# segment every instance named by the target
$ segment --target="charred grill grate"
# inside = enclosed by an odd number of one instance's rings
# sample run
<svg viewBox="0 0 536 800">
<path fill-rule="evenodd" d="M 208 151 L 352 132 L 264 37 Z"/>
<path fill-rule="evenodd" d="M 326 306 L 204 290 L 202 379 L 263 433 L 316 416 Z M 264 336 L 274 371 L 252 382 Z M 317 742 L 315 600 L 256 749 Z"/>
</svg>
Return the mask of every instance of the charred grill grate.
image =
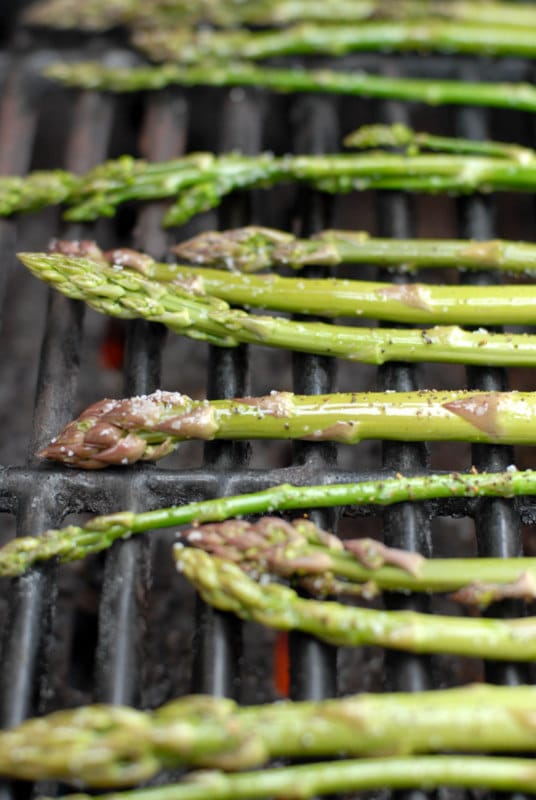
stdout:
<svg viewBox="0 0 536 800">
<path fill-rule="evenodd" d="M 120 212 L 116 220 L 89 226 L 63 226 L 56 211 L 0 223 L 3 377 L 0 393 L 4 438 L 1 444 L 0 505 L 5 535 L 35 533 L 64 523 L 71 515 L 104 513 L 125 508 L 150 508 L 263 488 L 287 481 L 298 484 L 353 481 L 395 473 L 419 473 L 427 469 L 502 469 L 512 463 L 531 467 L 531 452 L 492 446 L 470 448 L 388 443 L 351 448 L 322 443 L 269 444 L 217 443 L 184 446 L 174 462 L 99 473 L 83 473 L 40 464 L 30 455 L 81 408 L 104 395 L 146 393 L 160 386 L 213 397 L 262 392 L 277 387 L 313 394 L 341 389 L 484 388 L 536 388 L 532 373 L 388 365 L 380 370 L 312 356 L 215 349 L 166 335 L 160 327 L 139 321 L 124 326 L 126 345 L 123 373 L 100 365 L 96 353 L 113 330 L 105 319 L 46 289 L 15 265 L 14 249 L 42 248 L 51 236 L 97 238 L 110 246 L 136 246 L 162 257 L 171 241 L 208 227 L 228 227 L 252 222 L 286 228 L 305 234 L 330 226 L 363 229 L 400 238 L 408 235 L 533 238 L 534 208 L 531 197 L 472 198 L 463 200 L 368 193 L 332 200 L 302 190 L 282 189 L 229 199 L 223 207 L 170 234 L 161 231 L 162 202 Z M 0 725 L 11 726 L 33 713 L 93 700 L 150 706 L 189 690 L 229 695 L 248 702 L 275 698 L 271 663 L 274 635 L 245 628 L 234 619 L 195 603 L 191 592 L 174 576 L 168 555 L 171 534 L 161 533 L 116 544 L 106 555 L 69 567 L 43 566 L 25 577 L 0 584 L 0 610 L 4 623 L 0 680 Z M 529 115 L 468 109 L 431 109 L 347 98 L 275 96 L 252 90 L 172 90 L 145 96 L 114 98 L 90 92 L 66 93 L 38 78 L 40 67 L 61 55 L 52 37 L 29 40 L 21 33 L 10 50 L 1 53 L 0 172 L 23 173 L 31 167 L 64 166 L 78 172 L 127 150 L 157 160 L 198 149 L 322 152 L 338 149 L 342 134 L 365 122 L 403 120 L 421 128 L 479 138 L 490 136 L 534 143 Z M 383 536 L 388 544 L 443 554 L 518 555 L 522 549 L 522 524 L 533 524 L 535 507 L 531 500 L 452 500 L 378 510 L 313 512 L 319 522 Z M 291 636 L 291 695 L 296 698 L 318 698 L 366 688 L 412 690 L 449 685 L 481 678 L 508 683 L 531 680 L 530 668 L 366 651 L 339 652 L 302 635 Z M 346 65 L 417 74 L 511 80 L 531 79 L 532 65 L 522 61 L 360 56 L 343 60 Z M 130 55 L 110 46 L 110 39 L 89 45 L 84 54 L 128 63 Z M 392 595 L 388 606 L 437 609 L 437 602 Z M 492 612 L 511 616 L 520 609 L 504 603 Z"/>
</svg>

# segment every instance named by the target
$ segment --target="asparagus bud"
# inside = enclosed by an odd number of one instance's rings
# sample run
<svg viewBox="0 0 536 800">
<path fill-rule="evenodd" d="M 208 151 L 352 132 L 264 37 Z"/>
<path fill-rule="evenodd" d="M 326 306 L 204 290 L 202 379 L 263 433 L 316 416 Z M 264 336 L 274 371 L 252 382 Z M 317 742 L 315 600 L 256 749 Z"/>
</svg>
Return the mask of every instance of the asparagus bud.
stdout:
<svg viewBox="0 0 536 800">
<path fill-rule="evenodd" d="M 536 597 L 536 559 L 425 559 L 418 554 L 388 547 L 372 539 L 352 539 L 342 541 L 307 520 L 297 520 L 290 524 L 278 518 L 264 517 L 255 523 L 238 520 L 194 526 L 182 535 L 189 545 L 232 562 L 256 579 L 264 575 L 291 577 L 315 596 L 342 594 L 372 597 L 384 589 L 403 591 L 455 591 L 454 599 L 467 604 L 483 607 L 503 598 L 530 599 Z"/>
</svg>

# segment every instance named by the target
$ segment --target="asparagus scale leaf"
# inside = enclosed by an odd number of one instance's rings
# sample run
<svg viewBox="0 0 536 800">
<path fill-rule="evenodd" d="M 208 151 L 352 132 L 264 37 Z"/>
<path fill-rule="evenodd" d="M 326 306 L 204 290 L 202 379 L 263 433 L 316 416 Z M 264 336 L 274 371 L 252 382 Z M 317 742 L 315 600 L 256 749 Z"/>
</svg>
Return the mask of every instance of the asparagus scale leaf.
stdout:
<svg viewBox="0 0 536 800">
<path fill-rule="evenodd" d="M 58 779 L 94 786 L 127 786 L 146 779 L 167 767 L 186 765 L 236 770 L 259 766 L 277 757 L 304 757 L 405 755 L 442 751 L 535 752 L 536 736 L 531 720 L 536 700 L 534 686 L 500 687 L 482 684 L 464 688 L 412 694 L 366 694 L 316 702 L 288 702 L 242 707 L 227 699 L 202 696 L 181 697 L 151 712 L 116 706 L 96 705 L 52 713 L 0 733 L 0 774 L 27 779 Z"/>
<path fill-rule="evenodd" d="M 269 267 L 283 266 L 298 270 L 309 265 L 333 267 L 343 264 L 372 264 L 408 272 L 421 268 L 457 268 L 463 270 L 495 270 L 509 274 L 536 277 L 536 247 L 533 243 L 502 240 L 483 241 L 442 239 L 394 239 L 372 237 L 364 231 L 327 230 L 306 239 L 296 237 L 290 233 L 259 226 L 248 226 L 224 231 L 206 231 L 173 247 L 172 251 L 180 258 L 198 264 L 247 273 L 259 271 Z"/>
<path fill-rule="evenodd" d="M 103 216 L 112 216 L 119 205 L 130 200 L 149 200 L 176 198 L 163 221 L 167 225 L 181 224 L 200 212 L 218 206 L 224 196 L 236 190 L 262 186 L 267 187 L 286 181 L 301 182 L 320 190 L 335 193 L 367 189 L 398 189 L 423 192 L 471 192 L 499 190 L 533 191 L 536 186 L 536 153 L 532 150 L 505 143 L 479 142 L 417 134 L 402 126 L 387 127 L 373 126 L 352 137 L 352 145 L 364 148 L 407 147 L 405 155 L 381 150 L 356 154 L 275 156 L 267 153 L 253 156 L 232 153 L 219 156 L 209 153 L 195 153 L 173 161 L 149 163 L 126 156 L 104 163 L 82 176 L 60 171 L 31 173 L 25 178 L 11 176 L 0 178 L 0 216 L 35 209 L 64 201 L 69 207 L 66 216 L 69 220 L 86 221 Z"/>
<path fill-rule="evenodd" d="M 281 68 L 236 62 L 208 62 L 191 66 L 169 62 L 163 64 L 122 67 L 112 67 L 96 62 L 83 62 L 69 63 L 57 62 L 44 69 L 47 77 L 73 87 L 118 92 L 157 90 L 169 86 L 229 86 L 256 87 L 282 93 L 324 93 L 419 102 L 430 105 L 473 105 L 531 112 L 536 111 L 536 90 L 530 83 L 482 82 L 388 76 L 372 74 L 361 71 L 352 72 L 324 69 Z"/>
<path fill-rule="evenodd" d="M 218 609 L 230 612 L 245 620 L 252 621 L 280 630 L 306 632 L 331 645 L 351 647 L 373 645 L 416 653 L 439 653 L 497 660 L 532 661 L 536 659 L 536 617 L 526 617 L 512 620 L 450 617 L 409 611 L 384 611 L 346 606 L 334 601 L 302 599 L 292 588 L 276 583 L 258 583 L 250 577 L 236 564 L 200 550 L 176 545 L 174 551 L 178 569 L 192 582 L 205 602 Z"/>
<path fill-rule="evenodd" d="M 365 363 L 380 364 L 390 361 L 463 363 L 503 366 L 533 366 L 536 349 L 536 336 L 529 334 L 496 334 L 483 329 L 468 331 L 456 326 L 436 326 L 425 330 L 353 327 L 314 322 L 300 322 L 276 316 L 256 315 L 229 306 L 226 301 L 203 292 L 203 275 L 190 273 L 190 279 L 174 285 L 149 278 L 128 267 L 134 263 L 141 272 L 152 269 L 150 261 L 142 256 L 120 251 L 113 266 L 102 261 L 100 256 L 83 257 L 61 254 L 20 253 L 19 258 L 37 276 L 71 298 L 81 299 L 101 313 L 126 319 L 141 318 L 164 324 L 174 332 L 221 346 L 231 347 L 246 343 L 332 356 Z M 426 310 L 428 287 L 412 292 L 408 289 L 377 284 L 375 297 L 369 297 L 369 309 L 386 309 L 396 319 L 420 319 L 430 313 Z M 248 292 L 254 300 L 275 293 L 261 283 L 260 293 Z M 450 315 L 440 309 L 439 314 L 448 318 L 464 313 L 463 305 L 458 312 L 454 307 Z M 514 290 L 504 290 L 515 299 L 516 308 L 524 305 Z M 468 300 L 464 318 L 477 317 Z M 304 294 L 298 282 L 294 297 L 297 304 Z M 280 295 L 279 307 L 290 307 L 284 293 Z M 214 278 L 221 287 L 227 278 L 219 272 Z M 227 276 L 228 282 L 236 284 L 240 277 Z M 511 312 L 507 304 L 503 309 L 506 319 Z M 490 310 L 488 317 L 498 318 L 498 314 Z M 253 283 L 254 276 L 242 276 Z M 309 433 L 320 429 L 315 425 Z M 527 299 L 533 290 L 529 286 Z"/>
<path fill-rule="evenodd" d="M 384 589 L 401 591 L 456 591 L 452 598 L 467 604 L 484 607 L 500 599 L 511 598 L 532 599 L 536 594 L 536 559 L 426 559 L 419 554 L 388 547 L 372 539 L 349 539 L 343 541 L 319 528 L 311 521 L 302 519 L 289 523 L 279 518 L 263 517 L 255 523 L 238 520 L 194 526 L 181 537 L 191 546 L 234 563 L 257 580 L 264 575 L 291 578 L 313 596 L 352 595 L 369 599 Z"/>
<path fill-rule="evenodd" d="M 183 394 L 158 390 L 154 394 L 117 400 L 105 399 L 90 406 L 75 420 L 68 424 L 39 455 L 73 466 L 94 470 L 111 465 L 128 465 L 140 460 L 156 460 L 172 452 L 180 441 L 191 439 L 299 439 L 356 444 L 364 439 L 387 439 L 401 441 L 459 441 L 513 444 L 530 444 L 536 442 L 536 392 L 439 391 L 340 393 L 307 396 L 275 391 L 267 396 L 195 401 Z"/>
<path fill-rule="evenodd" d="M 0 548 L 0 576 L 15 576 L 23 574 L 35 564 L 52 559 L 65 563 L 80 560 L 91 554 L 106 550 L 116 540 L 156 529 L 212 521 L 222 521 L 236 516 L 271 513 L 275 511 L 304 509 L 315 507 L 390 505 L 400 502 L 414 502 L 453 497 L 499 497 L 508 498 L 536 494 L 536 472 L 526 470 L 494 473 L 448 473 L 409 477 L 397 476 L 356 483 L 312 486 L 277 485 L 258 492 L 242 494 L 136 513 L 127 511 L 91 518 L 82 527 L 72 525 L 59 529 L 52 529 L 35 536 L 17 537 Z M 474 564 L 473 580 L 483 582 L 498 581 L 497 573 L 492 577 L 479 571 L 486 559 L 478 559 Z M 529 569 L 529 562 L 525 559 L 522 564 Z M 460 574 L 463 570 L 460 561 Z"/>
</svg>

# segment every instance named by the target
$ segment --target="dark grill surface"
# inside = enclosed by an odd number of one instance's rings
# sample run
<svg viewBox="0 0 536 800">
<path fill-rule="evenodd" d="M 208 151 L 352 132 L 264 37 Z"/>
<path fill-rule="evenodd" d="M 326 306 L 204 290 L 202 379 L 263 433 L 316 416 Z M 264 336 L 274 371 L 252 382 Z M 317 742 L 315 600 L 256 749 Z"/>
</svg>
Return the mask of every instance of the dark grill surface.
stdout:
<svg viewBox="0 0 536 800">
<path fill-rule="evenodd" d="M 365 443 L 352 447 L 320 443 L 231 443 L 187 444 L 160 465 L 86 473 L 40 463 L 31 455 L 83 407 L 100 398 L 149 392 L 159 387 L 209 398 L 264 393 L 273 388 L 309 393 L 347 390 L 435 388 L 536 389 L 533 372 L 394 364 L 378 369 L 318 357 L 242 348 L 228 352 L 167 334 L 162 327 L 142 322 L 116 324 L 47 289 L 16 264 L 15 249 L 43 249 L 51 236 L 95 238 L 106 246 L 135 246 L 163 258 L 170 244 L 204 229 L 258 222 L 307 234 L 326 227 L 362 229 L 385 236 L 496 237 L 534 239 L 534 198 L 510 195 L 462 199 L 367 192 L 334 199 L 290 187 L 233 197 L 218 211 L 203 215 L 181 229 L 164 233 L 159 226 L 165 203 L 123 208 L 115 219 L 90 226 L 64 226 L 56 209 L 0 223 L 2 328 L 0 479 L 1 542 L 16 534 L 32 534 L 91 515 L 128 508 L 146 509 L 258 489 L 288 481 L 297 484 L 342 482 L 433 469 L 532 467 L 532 450 L 490 446 Z M 0 678 L 0 724 L 8 727 L 35 713 L 96 700 L 152 707 L 189 690 L 233 696 L 246 703 L 278 698 L 271 662 L 276 635 L 204 607 L 175 573 L 169 553 L 176 532 L 165 531 L 116 544 L 108 553 L 68 566 L 45 565 L 20 579 L 0 582 L 0 620 L 4 632 Z M 533 122 L 528 114 L 437 108 L 322 96 L 277 96 L 253 90 L 180 90 L 119 98 L 88 92 L 67 92 L 40 79 L 39 69 L 59 57 L 101 57 L 111 63 L 130 63 L 132 56 L 110 37 L 88 41 L 72 36 L 19 32 L 0 56 L 0 172 L 19 174 L 29 169 L 62 166 L 78 172 L 126 151 L 157 161 L 200 149 L 320 153 L 339 149 L 342 136 L 358 125 L 377 121 L 405 121 L 419 129 L 474 138 L 493 137 L 533 145 Z M 520 555 L 525 534 L 525 554 L 534 554 L 530 529 L 535 512 L 532 500 L 457 500 L 379 509 L 310 510 L 315 520 L 346 535 L 374 535 L 390 544 L 434 555 Z M 291 636 L 291 695 L 295 698 L 321 698 L 351 691 L 437 688 L 482 679 L 513 684 L 531 680 L 530 668 L 513 664 L 483 664 L 474 660 L 392 654 L 371 648 L 339 652 L 302 635 Z M 440 57 L 359 56 L 340 60 L 341 66 L 444 77 L 532 80 L 534 68 L 526 61 Z M 445 601 L 389 595 L 386 606 L 463 613 Z M 123 371 L 101 363 L 112 339 L 127 338 Z M 509 616 L 524 613 L 515 602 L 492 607 L 491 614 Z M 434 274 L 429 280 L 459 280 L 453 273 Z M 462 280 L 493 281 L 492 274 Z M 377 272 L 363 268 L 361 274 L 372 278 Z"/>
</svg>

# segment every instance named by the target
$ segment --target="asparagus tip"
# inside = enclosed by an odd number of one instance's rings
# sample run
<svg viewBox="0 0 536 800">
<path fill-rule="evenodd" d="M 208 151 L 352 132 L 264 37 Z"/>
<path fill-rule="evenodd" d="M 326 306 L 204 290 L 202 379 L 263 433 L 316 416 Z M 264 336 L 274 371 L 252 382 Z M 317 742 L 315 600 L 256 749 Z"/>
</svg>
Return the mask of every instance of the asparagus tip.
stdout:
<svg viewBox="0 0 536 800">
<path fill-rule="evenodd" d="M 175 246 L 171 250 L 178 256 L 196 264 L 211 264 L 231 270 L 247 272 L 256 270 L 271 266 L 274 247 L 293 240 L 293 236 L 277 230 L 259 226 L 248 226 L 243 228 L 227 230 L 222 232 L 205 232 Z"/>
</svg>

